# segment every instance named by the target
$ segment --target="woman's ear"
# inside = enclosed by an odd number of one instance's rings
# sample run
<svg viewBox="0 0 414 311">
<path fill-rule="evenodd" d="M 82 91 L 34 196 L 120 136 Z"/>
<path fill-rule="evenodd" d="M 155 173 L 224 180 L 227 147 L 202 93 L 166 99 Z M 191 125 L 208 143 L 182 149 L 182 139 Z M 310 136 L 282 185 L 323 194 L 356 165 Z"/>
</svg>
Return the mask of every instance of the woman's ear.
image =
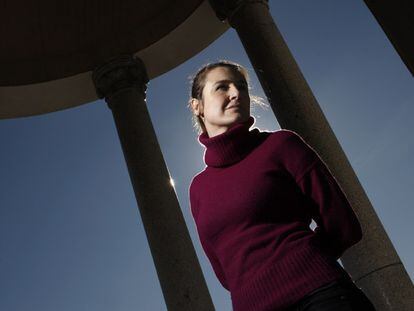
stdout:
<svg viewBox="0 0 414 311">
<path fill-rule="evenodd" d="M 203 115 L 201 100 L 194 98 L 192 98 L 191 101 L 191 106 L 193 111 L 195 115 L 200 116 L 202 117 Z"/>
</svg>

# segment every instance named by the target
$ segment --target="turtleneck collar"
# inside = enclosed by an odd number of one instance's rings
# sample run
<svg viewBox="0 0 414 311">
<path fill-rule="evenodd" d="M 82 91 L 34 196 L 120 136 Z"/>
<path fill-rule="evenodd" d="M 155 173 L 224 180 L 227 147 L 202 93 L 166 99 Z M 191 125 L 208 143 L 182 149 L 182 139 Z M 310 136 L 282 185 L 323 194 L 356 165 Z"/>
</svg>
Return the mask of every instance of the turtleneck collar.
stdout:
<svg viewBox="0 0 414 311">
<path fill-rule="evenodd" d="M 204 157 L 204 161 L 207 166 L 218 167 L 227 166 L 240 161 L 251 151 L 258 142 L 258 134 L 260 133 L 259 129 L 255 128 L 249 132 L 249 128 L 255 123 L 255 118 L 250 115 L 247 121 L 236 123 L 229 128 L 226 132 L 212 137 L 209 137 L 207 132 L 200 134 L 198 138 L 199 142 L 206 148 Z"/>
</svg>

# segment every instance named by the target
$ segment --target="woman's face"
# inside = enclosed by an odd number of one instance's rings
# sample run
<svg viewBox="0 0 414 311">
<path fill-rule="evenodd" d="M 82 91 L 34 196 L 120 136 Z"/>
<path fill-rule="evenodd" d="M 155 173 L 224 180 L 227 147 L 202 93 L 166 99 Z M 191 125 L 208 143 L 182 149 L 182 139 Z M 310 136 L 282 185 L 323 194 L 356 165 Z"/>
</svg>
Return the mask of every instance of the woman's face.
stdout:
<svg viewBox="0 0 414 311">
<path fill-rule="evenodd" d="M 194 110 L 199 113 L 202 118 L 209 137 L 215 136 L 225 132 L 229 128 L 236 122 L 246 122 L 250 115 L 250 99 L 248 91 L 248 86 L 242 74 L 227 67 L 216 67 L 208 72 L 205 78 L 205 85 L 202 92 L 202 99 L 197 101 L 193 105 Z"/>
</svg>

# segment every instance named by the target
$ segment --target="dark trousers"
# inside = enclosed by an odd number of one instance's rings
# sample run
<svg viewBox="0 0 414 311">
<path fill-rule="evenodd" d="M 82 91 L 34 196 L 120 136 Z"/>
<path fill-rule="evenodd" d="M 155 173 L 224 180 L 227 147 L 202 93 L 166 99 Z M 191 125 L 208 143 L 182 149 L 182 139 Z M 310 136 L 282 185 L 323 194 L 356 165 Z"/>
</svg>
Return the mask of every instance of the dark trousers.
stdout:
<svg viewBox="0 0 414 311">
<path fill-rule="evenodd" d="M 373 305 L 366 295 L 360 290 L 352 280 L 346 279 L 340 279 L 317 289 L 304 297 L 300 301 L 286 311 L 358 311 L 362 310 L 367 311 L 376 311 Z"/>
</svg>

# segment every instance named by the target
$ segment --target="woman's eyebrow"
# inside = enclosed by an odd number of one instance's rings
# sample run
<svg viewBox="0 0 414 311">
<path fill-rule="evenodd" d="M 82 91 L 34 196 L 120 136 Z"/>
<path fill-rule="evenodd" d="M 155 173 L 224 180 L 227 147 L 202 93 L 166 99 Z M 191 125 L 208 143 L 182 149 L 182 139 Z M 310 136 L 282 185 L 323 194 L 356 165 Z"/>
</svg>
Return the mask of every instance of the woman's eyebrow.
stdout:
<svg viewBox="0 0 414 311">
<path fill-rule="evenodd" d="M 215 85 L 221 83 L 225 83 L 234 82 L 233 80 L 225 79 L 224 80 L 220 80 L 215 82 L 213 85 Z M 243 80 L 239 80 L 235 82 L 246 84 L 248 83 L 246 81 L 242 79 Z"/>
</svg>

